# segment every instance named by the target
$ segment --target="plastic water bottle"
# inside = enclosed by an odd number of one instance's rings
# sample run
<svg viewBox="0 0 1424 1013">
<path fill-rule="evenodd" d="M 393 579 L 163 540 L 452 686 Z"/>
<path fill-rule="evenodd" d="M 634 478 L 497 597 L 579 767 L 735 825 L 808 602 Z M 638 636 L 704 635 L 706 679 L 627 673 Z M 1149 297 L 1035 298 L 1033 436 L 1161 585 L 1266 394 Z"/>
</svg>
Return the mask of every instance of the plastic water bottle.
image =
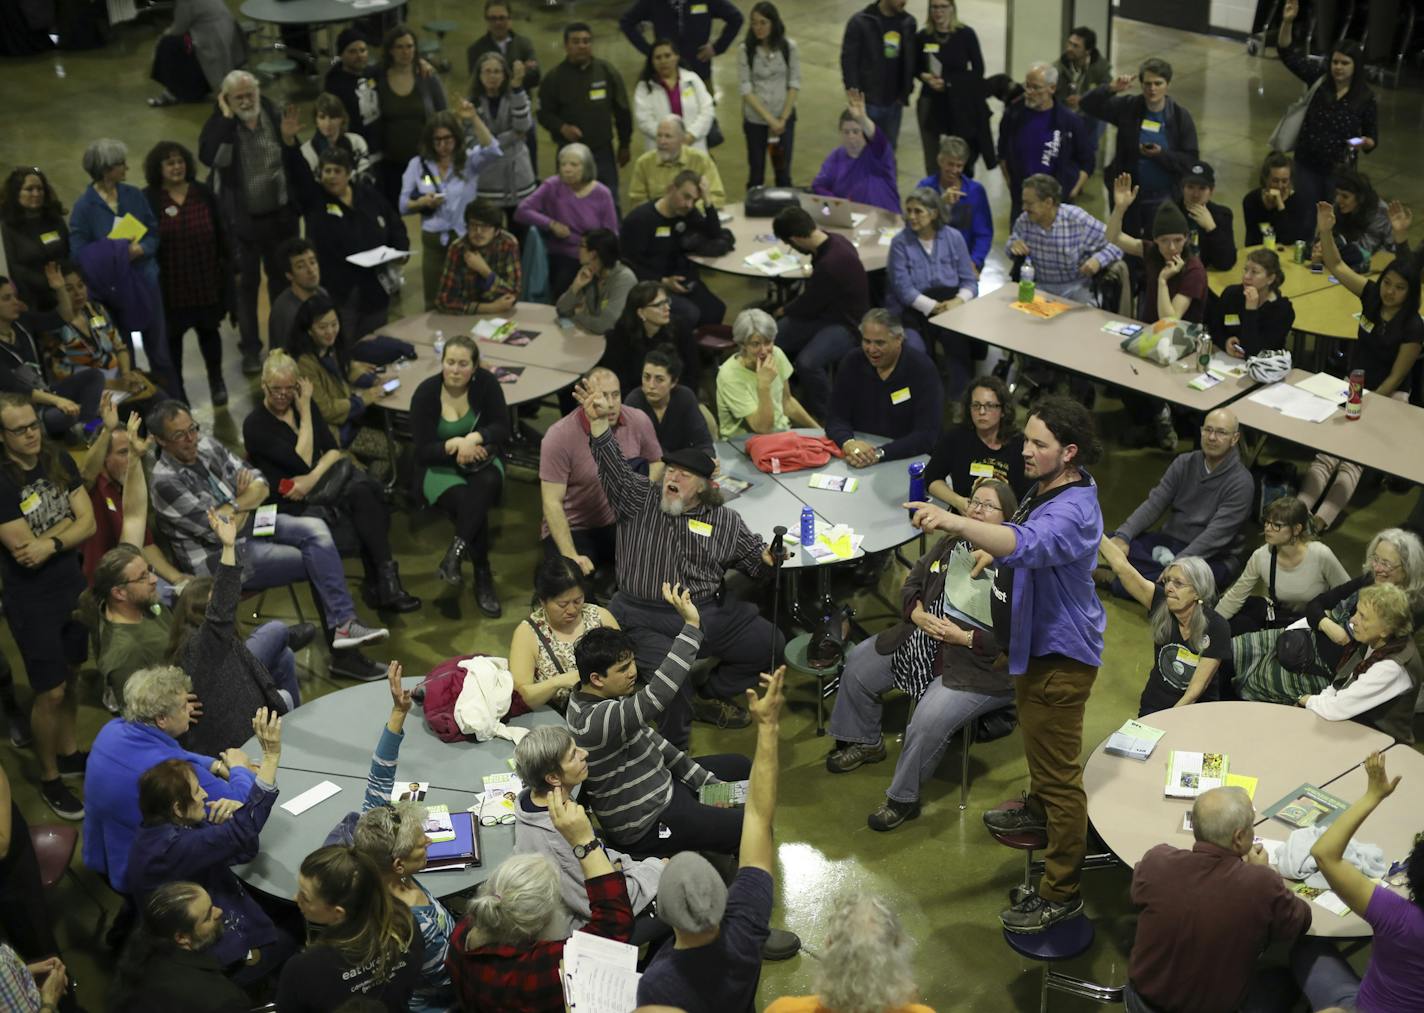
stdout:
<svg viewBox="0 0 1424 1013">
<path fill-rule="evenodd" d="M 434 333 L 433 340 L 433 344 L 435 355 L 438 361 L 443 362 L 443 352 L 445 345 L 445 337 L 442 330 L 437 329 Z"/>
<path fill-rule="evenodd" d="M 1018 301 L 1022 303 L 1032 303 L 1035 297 L 1036 288 L 1035 281 L 1035 273 L 1031 260 L 1026 258 L 1021 268 L 1018 292 Z"/>
<path fill-rule="evenodd" d="M 800 524 L 800 540 L 802 545 L 808 547 L 813 545 L 815 541 L 815 519 L 814 510 L 809 506 L 804 506 L 801 511 Z"/>
<path fill-rule="evenodd" d="M 909 484 L 908 489 L 908 502 L 924 502 L 926 498 L 926 489 L 924 474 L 926 466 L 926 462 L 912 462 L 908 467 Z M 910 510 L 909 514 L 912 519 L 914 511 Z"/>
</svg>

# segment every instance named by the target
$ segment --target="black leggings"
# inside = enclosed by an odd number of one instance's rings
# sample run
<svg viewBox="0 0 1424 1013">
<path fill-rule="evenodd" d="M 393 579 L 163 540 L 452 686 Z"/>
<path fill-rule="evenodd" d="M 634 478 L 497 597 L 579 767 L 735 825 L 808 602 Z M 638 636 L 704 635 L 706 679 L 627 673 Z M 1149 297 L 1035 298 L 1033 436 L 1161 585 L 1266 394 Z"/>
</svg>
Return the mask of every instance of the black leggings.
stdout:
<svg viewBox="0 0 1424 1013">
<path fill-rule="evenodd" d="M 346 492 L 346 502 L 343 507 L 350 519 L 361 545 L 363 556 L 378 566 L 390 562 L 392 557 L 389 539 L 390 513 L 383 499 L 380 486 L 374 481 L 364 481 L 351 482 Z"/>
<path fill-rule="evenodd" d="M 209 381 L 222 378 L 222 344 L 218 325 L 212 321 L 220 319 L 221 311 L 210 308 L 190 309 L 186 308 L 170 309 L 166 310 L 168 325 L 168 336 L 173 375 L 182 387 L 184 344 L 187 330 L 196 330 L 198 343 Z"/>
<path fill-rule="evenodd" d="M 465 484 L 447 489 L 435 502 L 451 519 L 455 527 L 456 535 L 466 541 L 469 558 L 478 563 L 487 562 L 489 546 L 488 515 L 492 507 L 498 502 L 502 489 L 502 475 L 494 464 L 465 478 Z"/>
</svg>

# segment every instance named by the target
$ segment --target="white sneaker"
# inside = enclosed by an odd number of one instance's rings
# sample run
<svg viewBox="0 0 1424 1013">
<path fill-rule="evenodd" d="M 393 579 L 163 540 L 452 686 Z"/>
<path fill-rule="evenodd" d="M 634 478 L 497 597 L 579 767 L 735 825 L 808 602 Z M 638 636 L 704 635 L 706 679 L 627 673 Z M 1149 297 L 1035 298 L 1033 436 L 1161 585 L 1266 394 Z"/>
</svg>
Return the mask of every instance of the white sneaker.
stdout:
<svg viewBox="0 0 1424 1013">
<path fill-rule="evenodd" d="M 390 635 L 387 628 L 368 628 L 355 619 L 351 619 L 339 626 L 333 631 L 331 645 L 333 649 L 346 649 L 384 640 Z"/>
</svg>

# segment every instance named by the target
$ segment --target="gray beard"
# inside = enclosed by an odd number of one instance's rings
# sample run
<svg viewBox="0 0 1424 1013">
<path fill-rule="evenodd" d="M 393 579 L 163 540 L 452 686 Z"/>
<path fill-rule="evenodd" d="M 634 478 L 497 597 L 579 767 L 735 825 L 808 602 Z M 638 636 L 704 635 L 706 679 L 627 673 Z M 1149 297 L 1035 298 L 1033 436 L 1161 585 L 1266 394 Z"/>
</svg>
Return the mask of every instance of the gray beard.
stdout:
<svg viewBox="0 0 1424 1013">
<path fill-rule="evenodd" d="M 686 499 L 680 497 L 670 498 L 665 495 L 660 499 L 660 511 L 669 517 L 681 517 L 692 505 Z"/>
</svg>

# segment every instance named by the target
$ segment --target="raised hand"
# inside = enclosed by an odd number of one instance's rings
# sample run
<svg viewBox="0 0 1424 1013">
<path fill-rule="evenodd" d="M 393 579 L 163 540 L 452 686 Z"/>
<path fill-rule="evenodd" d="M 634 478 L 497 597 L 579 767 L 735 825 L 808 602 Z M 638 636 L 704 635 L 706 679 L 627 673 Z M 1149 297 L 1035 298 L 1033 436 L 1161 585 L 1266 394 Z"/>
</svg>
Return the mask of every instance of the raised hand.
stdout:
<svg viewBox="0 0 1424 1013">
<path fill-rule="evenodd" d="M 308 412 L 314 392 L 314 385 L 311 380 L 305 377 L 299 377 L 297 383 L 297 394 L 298 402 L 302 409 L 304 415 Z"/>
<path fill-rule="evenodd" d="M 848 110 L 858 121 L 862 121 L 867 117 L 864 93 L 857 89 L 847 89 L 846 96 Z"/>
<path fill-rule="evenodd" d="M 778 722 L 784 703 L 783 687 L 785 671 L 785 665 L 779 667 L 770 675 L 763 673 L 760 677 L 763 693 L 759 698 L 754 689 L 749 688 L 745 691 L 748 711 L 754 722 L 758 724 L 775 726 Z"/>
<path fill-rule="evenodd" d="M 1139 193 L 1139 187 L 1133 185 L 1131 174 L 1121 173 L 1113 180 L 1114 202 L 1115 206 L 1122 206 L 1124 210 L 1132 205 Z"/>
<path fill-rule="evenodd" d="M 281 716 L 277 711 L 263 707 L 258 709 L 252 720 L 253 731 L 265 756 L 280 754 L 281 744 Z"/>
<path fill-rule="evenodd" d="M 664 600 L 674 608 L 685 623 L 694 627 L 700 627 L 700 615 L 696 606 L 692 601 L 689 590 L 679 584 L 670 584 L 664 581 L 661 589 Z"/>
<path fill-rule="evenodd" d="M 1390 780 L 1386 769 L 1385 758 L 1381 752 L 1375 751 L 1367 757 L 1364 764 L 1368 782 L 1366 794 L 1380 801 L 1392 794 L 1401 781 L 1402 776 L 1397 776 Z"/>
<path fill-rule="evenodd" d="M 1332 232 L 1336 223 L 1336 219 L 1334 207 L 1330 202 L 1321 201 L 1316 204 L 1317 233 L 1322 236 Z"/>
<path fill-rule="evenodd" d="M 609 411 L 608 398 L 602 391 L 590 385 L 585 380 L 581 380 L 574 386 L 574 396 L 576 400 L 583 409 L 590 422 L 603 419 Z"/>
<path fill-rule="evenodd" d="M 1120 93 L 1132 86 L 1134 78 L 1130 75 L 1117 75 L 1108 86 L 1111 92 L 1115 94 Z"/>
<path fill-rule="evenodd" d="M 147 452 L 151 440 L 140 435 L 140 428 L 142 424 L 142 419 L 136 410 L 129 417 L 126 427 L 126 431 L 130 445 L 131 453 L 141 455 Z M 107 417 L 104 424 L 108 425 Z"/>
<path fill-rule="evenodd" d="M 1397 199 L 1389 202 L 1387 209 L 1388 219 L 1397 241 L 1402 241 L 1412 224 L 1412 210 Z"/>
<path fill-rule="evenodd" d="M 1298 17 L 1299 11 L 1299 0 L 1285 0 L 1282 16 L 1282 21 L 1293 21 Z"/>
<path fill-rule="evenodd" d="M 207 512 L 208 523 L 211 529 L 217 536 L 224 547 L 230 547 L 234 545 L 238 536 L 238 528 L 235 515 L 227 511 L 219 511 L 214 508 L 209 508 Z"/>
<path fill-rule="evenodd" d="M 388 663 L 387 674 L 388 686 L 392 701 L 392 710 L 407 714 L 413 706 L 413 699 L 411 691 L 404 688 L 402 684 L 403 666 L 399 661 L 392 660 Z"/>
<path fill-rule="evenodd" d="M 114 401 L 114 391 L 105 390 L 101 396 L 100 409 L 100 416 L 105 428 L 112 432 L 117 430 L 120 426 L 117 409 L 117 405 Z"/>
<path fill-rule="evenodd" d="M 511 69 L 509 85 L 512 90 L 517 90 L 522 88 L 526 72 L 526 67 L 524 62 L 520 60 L 514 60 Z"/>
</svg>

